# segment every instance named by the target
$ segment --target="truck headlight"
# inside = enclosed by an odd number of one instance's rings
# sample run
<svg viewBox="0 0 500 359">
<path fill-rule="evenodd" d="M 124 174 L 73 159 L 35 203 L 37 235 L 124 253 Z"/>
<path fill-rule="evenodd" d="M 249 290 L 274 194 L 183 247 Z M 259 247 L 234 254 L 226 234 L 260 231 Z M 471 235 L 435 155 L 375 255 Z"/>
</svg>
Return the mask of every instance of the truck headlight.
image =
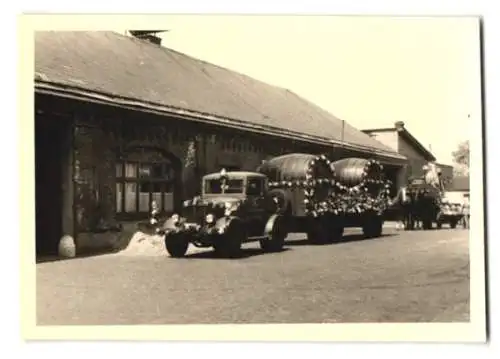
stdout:
<svg viewBox="0 0 500 359">
<path fill-rule="evenodd" d="M 224 215 L 229 217 L 235 208 L 235 206 L 229 202 L 225 202 L 224 206 L 225 208 Z"/>
<path fill-rule="evenodd" d="M 205 218 L 206 223 L 210 224 L 214 222 L 214 215 L 210 213 L 211 214 L 207 214 Z"/>
<path fill-rule="evenodd" d="M 225 205 L 225 209 L 224 214 L 225 216 L 229 216 L 235 211 L 239 209 L 240 203 L 239 202 L 233 203 L 226 202 Z"/>
</svg>

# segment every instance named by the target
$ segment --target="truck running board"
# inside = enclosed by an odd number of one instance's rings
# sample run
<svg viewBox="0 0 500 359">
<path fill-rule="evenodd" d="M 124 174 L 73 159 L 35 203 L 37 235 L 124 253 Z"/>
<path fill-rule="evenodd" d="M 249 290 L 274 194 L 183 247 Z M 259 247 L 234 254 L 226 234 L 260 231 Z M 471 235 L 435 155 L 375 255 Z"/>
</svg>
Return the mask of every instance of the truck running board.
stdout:
<svg viewBox="0 0 500 359">
<path fill-rule="evenodd" d="M 267 239 L 269 237 L 265 236 L 254 236 L 250 237 L 246 237 L 248 238 L 242 243 L 246 243 L 258 241 L 263 239 Z"/>
</svg>

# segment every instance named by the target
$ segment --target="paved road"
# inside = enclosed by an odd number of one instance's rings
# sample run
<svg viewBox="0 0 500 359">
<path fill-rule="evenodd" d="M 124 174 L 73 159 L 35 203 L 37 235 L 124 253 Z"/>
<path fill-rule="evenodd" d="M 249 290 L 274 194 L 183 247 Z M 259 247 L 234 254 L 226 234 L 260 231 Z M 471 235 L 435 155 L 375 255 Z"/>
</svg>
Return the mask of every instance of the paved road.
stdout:
<svg viewBox="0 0 500 359">
<path fill-rule="evenodd" d="M 406 232 L 386 229 L 384 237 L 373 240 L 361 240 L 358 234 L 347 234 L 342 243 L 320 246 L 312 246 L 305 243 L 301 235 L 290 235 L 286 250 L 280 253 L 264 254 L 253 244 L 246 244 L 243 258 L 235 260 L 213 258 L 213 252 L 194 253 L 183 259 L 174 259 L 167 257 L 137 257 L 112 255 L 37 264 L 37 300 L 38 324 L 161 324 L 184 323 L 288 323 L 349 322 L 396 322 L 469 321 L 469 276 L 468 231 L 462 229 Z"/>
</svg>

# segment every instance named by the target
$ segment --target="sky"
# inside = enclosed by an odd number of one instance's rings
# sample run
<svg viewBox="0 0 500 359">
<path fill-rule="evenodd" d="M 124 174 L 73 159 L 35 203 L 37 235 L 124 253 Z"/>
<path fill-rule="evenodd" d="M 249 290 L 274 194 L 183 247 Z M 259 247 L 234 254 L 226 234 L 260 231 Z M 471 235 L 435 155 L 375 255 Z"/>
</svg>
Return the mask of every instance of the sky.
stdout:
<svg viewBox="0 0 500 359">
<path fill-rule="evenodd" d="M 481 95 L 479 25 L 477 18 L 456 17 L 452 18 L 436 17 L 432 18 L 347 16 L 256 16 L 174 15 L 166 17 L 162 30 L 170 30 L 162 35 L 162 45 L 198 58 L 245 74 L 265 82 L 286 88 L 313 102 L 359 129 L 390 127 L 397 121 L 403 121 L 407 129 L 426 147 L 430 149 L 440 163 L 452 164 L 452 153 L 461 141 L 467 140 L 472 126 L 479 126 L 481 118 Z"/>
</svg>

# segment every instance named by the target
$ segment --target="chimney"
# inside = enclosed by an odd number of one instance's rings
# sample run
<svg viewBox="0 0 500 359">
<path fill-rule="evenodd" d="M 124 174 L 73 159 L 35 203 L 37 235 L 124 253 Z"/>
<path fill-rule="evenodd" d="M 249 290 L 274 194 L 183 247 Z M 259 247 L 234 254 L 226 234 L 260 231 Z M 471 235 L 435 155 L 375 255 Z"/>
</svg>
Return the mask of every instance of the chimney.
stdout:
<svg viewBox="0 0 500 359">
<path fill-rule="evenodd" d="M 143 40 L 147 41 L 156 45 L 160 46 L 161 44 L 162 39 L 161 38 L 157 36 L 157 34 L 168 31 L 169 30 L 129 30 L 129 33 L 134 37 Z"/>
<path fill-rule="evenodd" d="M 402 121 L 398 121 L 394 123 L 394 127 L 396 128 L 396 131 L 400 132 L 404 130 L 405 128 L 405 123 Z"/>
<path fill-rule="evenodd" d="M 404 130 L 404 127 L 405 125 L 403 121 L 397 121 L 396 123 L 395 121 L 394 127 L 395 125 L 396 130 L 400 131 Z"/>
</svg>

